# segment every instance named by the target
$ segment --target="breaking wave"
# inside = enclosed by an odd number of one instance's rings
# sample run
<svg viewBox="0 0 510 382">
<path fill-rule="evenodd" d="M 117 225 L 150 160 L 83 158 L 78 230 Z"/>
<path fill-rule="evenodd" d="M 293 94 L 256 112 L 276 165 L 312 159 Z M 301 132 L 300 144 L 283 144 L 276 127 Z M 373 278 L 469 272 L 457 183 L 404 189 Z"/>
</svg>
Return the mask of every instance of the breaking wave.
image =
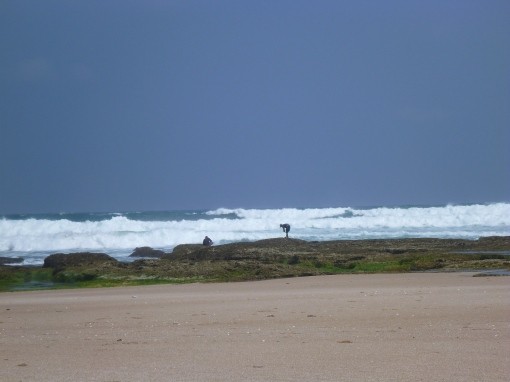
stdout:
<svg viewBox="0 0 510 382">
<path fill-rule="evenodd" d="M 244 209 L 230 209 L 224 208 L 208 211 L 183 211 L 93 214 L 15 215 L 0 217 L 0 256 L 21 256 L 27 258 L 26 262 L 40 263 L 48 253 L 83 251 L 102 251 L 120 259 L 125 259 L 135 247 L 148 246 L 169 251 L 175 246 L 182 243 L 200 243 L 204 236 L 208 235 L 218 244 L 239 241 L 250 241 L 283 236 L 279 223 L 291 223 L 290 237 L 308 240 L 319 240 L 421 237 L 476 239 L 485 236 L 510 236 L 510 203 L 494 203 L 492 204 L 452 205 L 429 207 L 324 208 Z"/>
</svg>

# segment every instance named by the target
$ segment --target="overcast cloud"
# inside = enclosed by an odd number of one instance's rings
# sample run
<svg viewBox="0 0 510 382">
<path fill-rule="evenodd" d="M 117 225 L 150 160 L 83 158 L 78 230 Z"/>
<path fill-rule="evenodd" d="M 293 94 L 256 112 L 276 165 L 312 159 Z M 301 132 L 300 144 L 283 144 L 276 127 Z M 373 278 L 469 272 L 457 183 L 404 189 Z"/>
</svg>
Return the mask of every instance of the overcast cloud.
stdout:
<svg viewBox="0 0 510 382">
<path fill-rule="evenodd" d="M 70 1 L 2 0 L 0 8 L 0 213 L 193 209 L 226 207 L 265 208 L 435 204 L 510 201 L 510 3 L 506 1 L 149 1 Z"/>
</svg>

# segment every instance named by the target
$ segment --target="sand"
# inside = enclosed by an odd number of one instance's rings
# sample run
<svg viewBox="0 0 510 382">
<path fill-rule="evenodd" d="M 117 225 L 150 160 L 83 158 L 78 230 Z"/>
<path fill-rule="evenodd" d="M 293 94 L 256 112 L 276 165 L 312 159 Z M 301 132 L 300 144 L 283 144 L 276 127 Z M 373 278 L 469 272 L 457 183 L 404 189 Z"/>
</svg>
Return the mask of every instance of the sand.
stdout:
<svg viewBox="0 0 510 382">
<path fill-rule="evenodd" d="M 510 374 L 510 277 L 472 277 L 472 273 L 417 273 L 409 274 L 348 275 L 309 277 L 238 283 L 200 284 L 5 293 L 0 293 L 0 381 L 492 381 L 509 381 Z"/>
</svg>

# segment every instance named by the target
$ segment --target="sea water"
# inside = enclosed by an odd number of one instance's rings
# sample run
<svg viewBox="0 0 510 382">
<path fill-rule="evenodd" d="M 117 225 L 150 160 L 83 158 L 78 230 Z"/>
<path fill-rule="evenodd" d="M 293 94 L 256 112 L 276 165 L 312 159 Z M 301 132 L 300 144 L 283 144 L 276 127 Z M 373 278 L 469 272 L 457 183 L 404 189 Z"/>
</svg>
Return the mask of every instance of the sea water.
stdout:
<svg viewBox="0 0 510 382">
<path fill-rule="evenodd" d="M 129 261 L 129 256 L 136 247 L 147 246 L 169 252 L 178 244 L 189 243 L 201 243 L 206 234 L 217 244 L 244 241 L 252 241 L 285 236 L 279 224 L 288 222 L 291 226 L 289 237 L 311 241 L 372 239 L 387 238 L 448 238 L 471 239 L 488 236 L 510 236 L 510 203 L 492 203 L 488 204 L 356 208 L 346 207 L 324 208 L 238 209 L 221 208 L 213 210 L 137 212 L 33 214 L 0 216 L 0 257 L 23 257 L 23 265 L 42 264 L 45 257 L 53 253 L 66 253 L 82 251 L 104 252 L 122 261 Z"/>
</svg>

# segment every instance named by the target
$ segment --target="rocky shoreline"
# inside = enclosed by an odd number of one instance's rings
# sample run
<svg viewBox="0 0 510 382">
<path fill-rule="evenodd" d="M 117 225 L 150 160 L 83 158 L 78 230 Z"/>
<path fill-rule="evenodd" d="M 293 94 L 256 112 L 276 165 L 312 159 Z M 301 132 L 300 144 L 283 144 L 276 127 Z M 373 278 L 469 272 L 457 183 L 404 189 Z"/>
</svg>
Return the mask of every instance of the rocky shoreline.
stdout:
<svg viewBox="0 0 510 382">
<path fill-rule="evenodd" d="M 208 247 L 196 244 L 185 244 L 176 246 L 171 254 L 148 247 L 136 248 L 131 256 L 139 258 L 130 263 L 123 263 L 104 253 L 84 253 L 54 254 L 47 257 L 42 267 L 5 266 L 0 262 L 1 290 L 14 290 L 17 285 L 38 280 L 46 286 L 72 287 L 130 285 L 136 284 L 239 281 L 345 273 L 366 273 L 475 270 L 493 269 L 510 271 L 510 236 L 481 238 L 477 240 L 447 239 L 412 239 L 346 240 L 319 242 L 308 242 L 303 240 L 279 238 L 212 246 Z"/>
</svg>

